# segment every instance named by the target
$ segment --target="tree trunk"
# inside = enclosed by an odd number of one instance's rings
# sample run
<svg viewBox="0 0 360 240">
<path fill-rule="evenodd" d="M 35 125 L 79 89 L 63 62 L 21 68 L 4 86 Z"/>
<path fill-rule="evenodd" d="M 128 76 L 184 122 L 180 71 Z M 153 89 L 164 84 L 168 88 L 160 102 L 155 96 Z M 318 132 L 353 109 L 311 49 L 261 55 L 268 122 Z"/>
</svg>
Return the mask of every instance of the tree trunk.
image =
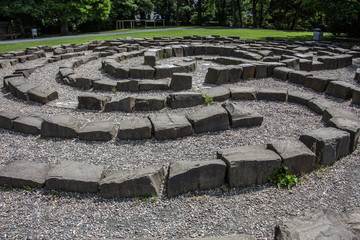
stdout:
<svg viewBox="0 0 360 240">
<path fill-rule="evenodd" d="M 238 0 L 239 17 L 239 26 L 242 28 L 244 28 L 243 16 L 242 11 L 242 3 L 241 1 L 243 0 Z"/>
<path fill-rule="evenodd" d="M 263 17 L 264 13 L 263 12 L 264 4 L 264 0 L 260 0 L 260 14 L 259 25 L 258 25 L 261 29 L 263 26 Z"/>
<path fill-rule="evenodd" d="M 236 10 L 235 4 L 235 0 L 231 0 L 232 7 L 233 21 L 233 26 L 234 28 L 238 27 L 237 19 Z"/>
<path fill-rule="evenodd" d="M 253 28 L 257 28 L 257 10 L 256 8 L 257 0 L 252 0 L 252 7 L 253 23 Z"/>
<path fill-rule="evenodd" d="M 294 17 L 292 22 L 291 27 L 291 28 L 289 29 L 294 30 L 297 28 L 298 18 L 299 13 L 298 8 L 298 6 L 295 11 Z"/>
<path fill-rule="evenodd" d="M 226 0 L 223 0 L 222 4 L 221 17 L 220 21 L 220 25 L 226 25 Z"/>
<path fill-rule="evenodd" d="M 61 21 L 61 35 L 67 35 L 69 34 L 68 21 L 64 20 L 65 21 Z"/>
<path fill-rule="evenodd" d="M 198 25 L 202 25 L 203 21 L 202 16 L 202 0 L 198 0 L 197 6 L 198 16 L 197 23 Z"/>
<path fill-rule="evenodd" d="M 181 0 L 177 0 L 176 5 L 176 25 L 179 25 L 179 13 Z"/>
</svg>

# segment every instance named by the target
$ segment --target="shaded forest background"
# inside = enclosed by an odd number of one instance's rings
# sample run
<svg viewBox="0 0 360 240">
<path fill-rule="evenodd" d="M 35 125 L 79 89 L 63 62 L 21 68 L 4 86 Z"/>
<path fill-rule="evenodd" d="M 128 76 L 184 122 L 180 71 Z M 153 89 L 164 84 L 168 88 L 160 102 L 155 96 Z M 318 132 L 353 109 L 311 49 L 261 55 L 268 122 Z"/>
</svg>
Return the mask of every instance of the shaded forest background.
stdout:
<svg viewBox="0 0 360 240">
<path fill-rule="evenodd" d="M 52 34 L 59 33 L 64 34 L 83 32 L 114 30 L 116 20 L 127 19 L 134 19 L 136 15 L 142 19 L 149 18 L 151 13 L 156 13 L 155 16 L 166 20 L 166 25 L 183 26 L 195 25 L 200 26 L 231 26 L 235 28 L 257 28 L 287 30 L 300 30 L 311 31 L 318 27 L 335 35 L 344 35 L 350 37 L 360 37 L 360 0 L 0 0 L 0 21 L 11 21 L 15 33 L 20 33 L 22 37 L 30 37 L 32 28 L 37 28 L 41 34 Z"/>
</svg>

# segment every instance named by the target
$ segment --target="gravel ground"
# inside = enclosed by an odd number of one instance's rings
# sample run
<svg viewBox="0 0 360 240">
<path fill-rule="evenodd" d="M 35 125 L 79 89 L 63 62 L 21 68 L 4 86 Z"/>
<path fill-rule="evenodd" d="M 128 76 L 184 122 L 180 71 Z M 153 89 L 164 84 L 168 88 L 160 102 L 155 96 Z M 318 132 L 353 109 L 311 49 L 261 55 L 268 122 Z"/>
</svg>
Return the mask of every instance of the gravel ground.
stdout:
<svg viewBox="0 0 360 240">
<path fill-rule="evenodd" d="M 360 166 L 359 161 L 360 147 L 354 153 L 328 168 L 321 169 L 303 177 L 303 183 L 290 191 L 277 189 L 271 185 L 262 185 L 245 188 L 231 189 L 226 188 L 192 193 L 170 199 L 163 195 L 155 199 L 116 199 L 106 200 L 97 195 L 59 192 L 42 189 L 29 191 L 4 189 L 0 191 L 0 238 L 9 239 L 23 239 L 27 237 L 34 239 L 67 239 L 152 237 L 165 239 L 170 238 L 214 236 L 221 236 L 238 233 L 252 234 L 262 239 L 269 239 L 273 237 L 273 231 L 277 222 L 300 214 L 305 210 L 315 210 L 321 208 L 329 208 L 337 211 L 350 210 L 360 206 Z M 105 166 L 106 170 L 119 169 L 130 169 L 158 164 L 164 165 L 181 160 L 204 160 L 215 158 L 215 152 L 219 149 L 243 145 L 264 144 L 277 139 L 298 138 L 304 131 L 324 126 L 320 116 L 297 104 L 259 101 L 242 101 L 241 104 L 255 109 L 265 117 L 261 127 L 233 129 L 227 131 L 196 135 L 173 141 L 123 141 L 115 140 L 105 143 L 89 143 L 76 140 L 50 139 L 45 140 L 35 136 L 29 136 L 0 129 L 0 165 L 13 161 L 22 160 L 49 163 L 70 160 Z M 0 95 L 0 110 L 9 108 L 27 113 L 37 112 L 50 115 L 63 113 L 72 115 L 84 121 L 107 120 L 117 123 L 122 119 L 147 116 L 150 112 L 126 113 L 101 113 L 94 111 L 84 111 L 46 106 L 18 100 L 3 91 Z M 30 77 L 30 81 L 57 89 L 59 93 L 59 102 L 75 102 L 80 91 L 72 87 L 61 85 L 55 79 L 61 61 L 37 69 Z M 348 109 L 360 115 L 360 108 L 352 106 L 347 102 L 317 93 L 298 85 L 267 78 L 236 83 L 228 86 L 246 86 L 303 91 L 331 101 L 338 107 Z M 330 76 L 337 76 L 340 80 L 351 81 L 360 62 L 356 60 L 353 67 L 330 71 L 316 72 L 315 75 Z M 210 87 L 202 84 L 208 66 L 217 64 L 205 61 L 198 61 L 199 69 L 193 73 L 194 90 L 200 91 Z M 108 78 L 105 74 L 100 72 L 101 60 L 96 60 L 76 69 L 77 74 Z M 173 112 L 185 114 L 197 111 L 200 107 L 185 109 L 165 109 L 158 112 Z M 128 65 L 141 64 L 142 58 L 134 58 L 123 63 Z M 123 92 L 110 93 L 99 92 L 99 94 L 113 95 L 117 97 L 130 95 Z M 13 72 L 14 68 L 0 70 L 0 78 Z M 158 94 L 166 95 L 172 91 L 160 92 L 153 91 L 139 94 L 151 95 Z M 29 64 L 17 64 L 15 68 Z M 167 62 L 177 61 L 175 58 Z"/>
</svg>

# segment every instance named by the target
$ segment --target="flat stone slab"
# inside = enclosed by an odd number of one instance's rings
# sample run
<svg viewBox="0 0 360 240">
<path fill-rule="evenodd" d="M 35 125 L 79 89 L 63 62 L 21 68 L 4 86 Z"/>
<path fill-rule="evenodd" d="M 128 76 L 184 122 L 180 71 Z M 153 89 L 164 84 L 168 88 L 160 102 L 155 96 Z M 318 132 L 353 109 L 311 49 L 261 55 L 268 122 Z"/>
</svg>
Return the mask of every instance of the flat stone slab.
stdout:
<svg viewBox="0 0 360 240">
<path fill-rule="evenodd" d="M 144 169 L 138 169 L 131 171 L 120 170 L 109 173 L 105 178 L 101 180 L 100 185 L 100 195 L 106 198 L 121 197 L 121 198 L 140 197 L 158 196 L 160 193 L 161 185 L 165 175 L 163 167 L 158 167 L 148 167 Z"/>
<path fill-rule="evenodd" d="M 82 93 L 82 94 L 78 96 L 78 109 L 97 110 L 102 110 L 107 102 L 111 100 L 111 97 L 107 96 L 102 96 L 98 94 L 92 93 Z"/>
<path fill-rule="evenodd" d="M 0 111 L 0 127 L 4 129 L 11 130 L 13 129 L 13 120 L 14 120 L 20 116 L 21 114 L 20 112 L 7 110 L 2 110 L 4 111 Z"/>
<path fill-rule="evenodd" d="M 330 108 L 325 108 L 322 115 L 322 120 L 326 123 L 328 123 L 331 118 L 335 118 L 337 117 L 350 119 L 357 120 L 360 118 L 354 113 L 349 110 L 338 108 L 332 107 L 328 107 Z"/>
<path fill-rule="evenodd" d="M 318 210 L 314 212 L 308 211 L 304 212 L 302 216 L 299 216 L 292 219 L 280 222 L 275 228 L 275 240 L 291 240 L 314 239 L 330 240 L 353 239 L 358 239 L 359 233 L 356 234 L 356 227 L 353 227 L 351 223 L 356 222 L 355 226 L 359 224 L 359 217 L 356 218 L 354 214 L 351 220 L 343 215 L 351 216 L 351 213 L 340 214 L 335 212 L 331 210 Z M 359 210 L 356 214 L 356 212 L 354 213 L 359 216 Z"/>
<path fill-rule="evenodd" d="M 138 80 L 138 84 L 140 92 L 141 91 L 160 90 L 168 90 L 169 88 L 169 80 L 165 80 L 167 79 L 163 80 Z"/>
<path fill-rule="evenodd" d="M 21 99 L 25 101 L 28 101 L 29 99 L 28 95 L 28 91 L 32 89 L 37 87 L 38 86 L 32 83 L 26 83 L 18 86 L 14 86 L 13 91 L 13 95 L 17 98 Z"/>
<path fill-rule="evenodd" d="M 306 132 L 300 136 L 300 140 L 310 149 L 315 153 L 323 165 L 328 166 L 332 165 L 336 160 L 347 155 L 348 155 L 350 147 L 350 133 L 330 127 L 327 128 L 322 128 Z"/>
<path fill-rule="evenodd" d="M 256 111 L 238 104 L 228 103 L 227 103 L 222 106 L 226 109 L 227 113 L 228 111 L 230 123 L 232 128 L 242 127 L 246 127 L 259 126 L 262 124 L 263 120 L 263 116 L 262 116 L 257 112 Z"/>
<path fill-rule="evenodd" d="M 230 88 L 231 96 L 232 99 L 235 100 L 256 100 L 256 98 L 257 92 L 255 88 L 247 87 L 232 87 L 234 88 Z"/>
<path fill-rule="evenodd" d="M 46 177 L 49 169 L 49 165 L 42 163 L 38 163 L 26 161 L 17 161 L 4 166 L 0 167 L 0 185 L 5 186 L 9 186 L 19 188 L 23 188 L 24 186 L 39 187 L 43 187 L 45 183 Z"/>
<path fill-rule="evenodd" d="M 289 73 L 294 72 L 295 70 L 291 68 L 285 67 L 278 67 L 273 70 L 273 77 L 281 80 L 287 81 L 289 77 Z"/>
<path fill-rule="evenodd" d="M 117 82 L 112 80 L 106 79 L 102 79 L 104 80 L 97 80 L 93 81 L 93 90 L 111 91 L 115 89 L 117 86 Z"/>
<path fill-rule="evenodd" d="M 111 122 L 105 121 L 98 121 L 96 122 L 91 122 L 87 123 L 79 129 L 78 135 L 80 140 L 91 141 L 109 141 L 115 137 L 116 131 L 115 125 Z"/>
<path fill-rule="evenodd" d="M 76 138 L 79 130 L 82 124 L 79 120 L 67 115 L 56 115 L 47 118 L 42 122 L 41 129 L 41 136 L 46 137 L 71 138 Z"/>
<path fill-rule="evenodd" d="M 154 114 L 149 116 L 149 118 L 152 124 L 153 128 L 154 135 L 157 140 L 174 139 L 192 135 L 192 127 L 190 123 L 185 116 L 177 114 L 173 114 L 165 113 L 163 114 Z"/>
<path fill-rule="evenodd" d="M 206 89 L 205 92 L 206 94 L 214 100 L 212 101 L 218 102 L 222 102 L 228 100 L 230 97 L 230 92 L 229 88 L 225 87 L 212 87 L 214 88 Z"/>
<path fill-rule="evenodd" d="M 135 99 L 135 105 L 134 109 L 137 111 L 153 111 L 160 110 L 164 108 L 165 108 L 165 97 L 161 96 L 137 96 Z"/>
<path fill-rule="evenodd" d="M 331 118 L 327 124 L 327 127 L 332 127 L 348 132 L 350 135 L 350 147 L 349 151 L 352 152 L 356 150 L 359 139 L 360 133 L 360 123 L 358 119 L 352 119 L 341 117 L 334 117 L 336 118 Z"/>
<path fill-rule="evenodd" d="M 120 80 L 122 81 L 117 81 L 117 87 L 116 85 L 117 91 L 123 91 L 138 92 L 140 90 L 139 87 L 139 81 L 137 80 Z"/>
<path fill-rule="evenodd" d="M 31 116 L 23 116 L 13 120 L 13 125 L 14 131 L 19 132 L 26 134 L 38 135 L 40 134 L 41 126 L 43 119 L 39 117 Z"/>
<path fill-rule="evenodd" d="M 288 92 L 288 102 L 290 102 L 300 104 L 306 106 L 308 106 L 309 101 L 315 98 L 315 96 L 311 94 L 297 91 L 290 91 L 292 92 Z"/>
<path fill-rule="evenodd" d="M 288 173 L 299 175 L 299 174 L 308 172 L 312 171 L 315 167 L 315 160 L 316 156 L 305 144 L 298 140 L 277 140 L 279 141 L 274 141 L 267 145 L 267 148 L 274 151 L 279 154 L 283 162 L 288 168 Z"/>
<path fill-rule="evenodd" d="M 169 170 L 169 175 L 167 187 L 167 193 L 168 197 L 171 197 L 188 192 L 188 191 L 203 190 L 222 186 L 225 182 L 226 164 L 222 160 L 216 159 L 215 160 L 201 161 L 179 161 L 171 164 Z"/>
<path fill-rule="evenodd" d="M 289 82 L 295 83 L 298 84 L 304 85 L 307 77 L 311 77 L 312 75 L 311 73 L 303 71 L 294 71 L 289 73 L 288 78 Z"/>
<path fill-rule="evenodd" d="M 110 101 L 105 103 L 104 110 L 103 110 L 104 112 L 121 111 L 128 112 L 132 112 L 135 106 L 135 98 L 133 97 L 127 97 L 119 99 L 114 99 Z"/>
<path fill-rule="evenodd" d="M 355 86 L 349 83 L 342 81 L 331 81 L 328 85 L 326 89 L 326 94 L 337 98 L 348 99 L 350 99 L 352 96 L 352 92 L 355 87 Z"/>
<path fill-rule="evenodd" d="M 147 118 L 132 118 L 134 119 L 120 121 L 120 126 L 118 130 L 118 133 L 117 138 L 124 140 L 139 140 L 148 139 L 152 137 L 152 126 L 150 120 Z"/>
<path fill-rule="evenodd" d="M 319 114 L 323 114 L 325 109 L 329 108 L 333 108 L 335 106 L 332 103 L 324 99 L 320 98 L 314 98 L 308 102 L 308 107 L 315 112 Z"/>
<path fill-rule="evenodd" d="M 226 130 L 230 128 L 228 116 L 228 114 L 226 110 L 220 106 L 211 106 L 207 107 L 201 108 L 199 110 L 192 114 L 186 116 L 192 125 L 195 132 L 196 133 L 210 132 L 215 131 Z"/>
<path fill-rule="evenodd" d="M 70 161 L 64 161 L 51 167 L 46 178 L 46 187 L 49 189 L 60 190 L 72 192 L 89 193 L 94 193 L 98 192 L 99 188 L 99 183 L 103 176 L 103 167 Z"/>
<path fill-rule="evenodd" d="M 174 109 L 191 107 L 204 104 L 205 103 L 205 99 L 201 93 L 195 92 L 178 92 L 180 93 L 175 93 L 169 94 L 168 98 L 167 99 L 167 103 L 170 107 Z"/>
<path fill-rule="evenodd" d="M 30 101 L 32 101 L 40 103 L 45 104 L 49 102 L 58 98 L 58 92 L 48 88 L 41 86 L 37 86 L 37 87 L 30 89 L 27 93 Z"/>
<path fill-rule="evenodd" d="M 247 186 L 255 184 L 260 184 L 268 182 L 268 177 L 272 174 L 273 170 L 279 167 L 281 163 L 281 157 L 273 151 L 266 149 L 262 146 L 243 146 L 234 148 L 224 149 L 217 152 L 217 157 L 225 161 L 227 165 L 227 172 L 226 177 L 228 184 L 232 187 L 238 187 Z"/>
<path fill-rule="evenodd" d="M 263 89 L 259 89 L 257 92 L 257 99 L 260 100 L 274 101 L 278 101 L 285 102 L 287 99 L 287 91 L 283 90 L 264 89 Z"/>
</svg>

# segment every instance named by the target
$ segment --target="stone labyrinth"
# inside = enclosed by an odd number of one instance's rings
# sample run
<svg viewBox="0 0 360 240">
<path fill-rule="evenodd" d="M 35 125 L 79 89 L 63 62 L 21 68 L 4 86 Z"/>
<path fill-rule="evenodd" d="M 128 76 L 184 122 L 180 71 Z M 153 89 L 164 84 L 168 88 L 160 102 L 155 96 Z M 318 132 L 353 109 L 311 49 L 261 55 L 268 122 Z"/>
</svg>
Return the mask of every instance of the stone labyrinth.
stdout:
<svg viewBox="0 0 360 240">
<path fill-rule="evenodd" d="M 270 174 L 283 163 L 288 166 L 290 173 L 300 174 L 312 171 L 320 164 L 327 166 L 356 150 L 359 137 L 360 71 L 355 71 L 349 81 L 340 80 L 332 71 L 353 67 L 353 58 L 360 57 L 360 49 L 326 43 L 282 41 L 257 41 L 243 40 L 235 36 L 189 36 L 182 38 L 166 38 L 142 39 L 130 38 L 99 42 L 90 42 L 77 46 L 70 44 L 49 47 L 41 46 L 23 51 L 14 51 L 2 54 L 0 62 L 3 74 L 3 95 L 15 105 L 36 107 L 37 112 L 15 111 L 9 106 L 0 112 L 0 128 L 28 135 L 37 135 L 45 141 L 74 138 L 78 141 L 103 143 L 109 141 L 133 141 L 140 151 L 145 141 L 154 141 L 159 144 L 174 143 L 190 136 L 205 138 L 218 134 L 252 130 L 259 128 L 272 118 L 256 107 L 258 103 L 266 104 L 268 109 L 275 112 L 280 105 L 287 111 L 293 109 L 302 109 L 322 122 L 297 136 L 281 138 L 276 132 L 281 129 L 271 129 L 273 141 L 267 142 L 254 138 L 250 144 L 212 149 L 216 157 L 199 161 L 174 161 L 169 164 L 158 163 L 144 168 L 123 169 L 119 166 L 111 171 L 105 171 L 106 162 L 100 165 L 88 164 L 68 159 L 55 164 L 27 161 L 14 161 L 0 167 L 0 184 L 15 187 L 34 186 L 57 190 L 86 193 L 98 193 L 105 198 L 122 197 L 135 197 L 161 195 L 162 189 L 169 198 L 191 191 L 215 188 L 228 184 L 231 188 L 266 183 Z M 298 114 L 283 130 L 292 125 L 301 124 L 302 115 Z M 62 109 L 62 114 L 49 114 L 48 108 Z M 276 83 L 273 88 L 259 84 L 262 80 Z M 79 120 L 75 115 L 84 116 L 87 121 Z M 51 66 L 61 61 L 55 71 Z M 127 119 L 115 120 L 121 114 Z M 5 71 L 12 68 L 16 69 L 10 73 Z"/>
</svg>

